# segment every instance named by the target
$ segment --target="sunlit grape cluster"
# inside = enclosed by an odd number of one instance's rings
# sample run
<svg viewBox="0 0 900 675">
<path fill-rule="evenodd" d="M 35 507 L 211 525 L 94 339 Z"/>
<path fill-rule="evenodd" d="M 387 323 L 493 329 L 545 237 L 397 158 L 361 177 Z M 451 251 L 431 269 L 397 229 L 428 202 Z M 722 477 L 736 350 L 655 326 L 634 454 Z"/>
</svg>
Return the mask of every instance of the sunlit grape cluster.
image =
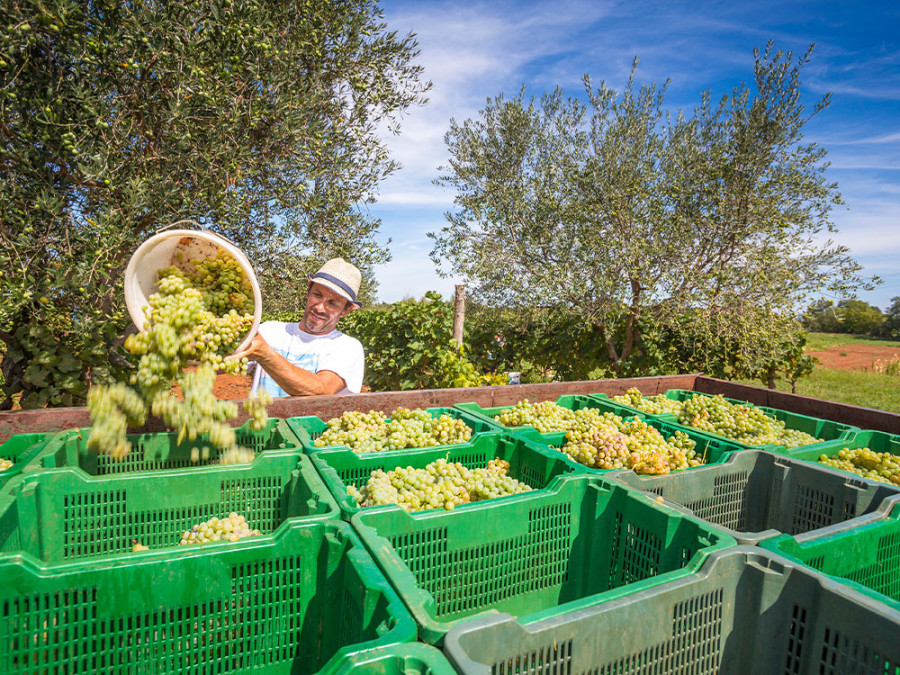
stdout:
<svg viewBox="0 0 900 675">
<path fill-rule="evenodd" d="M 704 458 L 697 455 L 694 442 L 685 432 L 677 431 L 667 439 L 655 428 L 638 419 L 624 420 L 613 415 L 607 415 L 604 422 L 584 431 L 570 431 L 566 433 L 566 441 L 560 450 L 574 460 L 589 467 L 599 469 L 630 469 L 639 474 L 659 475 L 704 464 Z"/>
<path fill-rule="evenodd" d="M 4 458 L 0 457 L 0 473 L 9 469 L 14 465 L 14 461 Z"/>
<path fill-rule="evenodd" d="M 427 410 L 398 407 L 389 416 L 373 411 L 366 413 L 355 411 L 347 411 L 337 418 L 327 421 L 327 427 L 314 442 L 316 447 L 346 445 L 357 453 L 366 453 L 464 443 L 471 439 L 471 430 L 464 421 L 443 413 L 435 419 Z"/>
<path fill-rule="evenodd" d="M 233 512 L 224 518 L 213 517 L 207 521 L 195 525 L 189 530 L 183 532 L 179 545 L 186 545 L 201 544 L 224 540 L 234 542 L 240 539 L 260 535 L 260 531 L 250 527 L 243 515 Z"/>
<path fill-rule="evenodd" d="M 146 422 L 147 406 L 139 394 L 121 382 L 107 386 L 94 386 L 89 390 L 87 403 L 92 427 L 87 442 L 88 448 L 96 452 L 104 453 L 116 459 L 122 459 L 131 451 L 131 445 L 127 438 L 127 428 L 141 426 Z"/>
<path fill-rule="evenodd" d="M 247 360 L 224 360 L 240 344 L 253 322 L 252 288 L 244 272 L 236 261 L 222 250 L 214 257 L 193 261 L 194 269 L 186 271 L 174 266 L 159 270 L 158 291 L 150 296 L 145 309 L 146 325 L 144 330 L 127 338 L 125 348 L 133 354 L 140 356 L 137 371 L 132 377 L 132 384 L 136 384 L 150 401 L 159 391 L 167 389 L 178 376 L 188 361 L 194 360 L 234 374 L 246 371 Z"/>
<path fill-rule="evenodd" d="M 248 429 L 255 431 L 260 431 L 264 429 L 269 418 L 267 411 L 267 406 L 273 402 L 272 396 L 267 391 L 260 389 L 255 397 L 253 396 L 244 401 L 243 406 L 244 411 L 249 417 L 247 424 Z"/>
<path fill-rule="evenodd" d="M 791 448 L 813 444 L 822 440 L 801 431 L 786 429 L 784 422 L 767 416 L 759 409 L 748 405 L 737 405 L 725 400 L 722 395 L 708 396 L 694 394 L 692 398 L 684 402 L 678 418 L 681 423 L 698 429 L 722 435 L 748 445 L 776 444 Z"/>
<path fill-rule="evenodd" d="M 247 359 L 224 361 L 240 344 L 253 322 L 253 303 L 252 288 L 244 271 L 230 255 L 220 250 L 215 256 L 190 262 L 191 268 L 186 271 L 174 266 L 159 271 L 158 291 L 149 297 L 144 330 L 126 339 L 125 348 L 140 359 L 131 381 L 136 391 L 122 384 L 92 388 L 88 400 L 92 423 L 89 448 L 121 460 L 131 450 L 126 435 L 127 428 L 144 425 L 148 410 L 178 432 L 178 443 L 187 438 L 194 441 L 202 433 L 208 434 L 208 442 L 221 450 L 220 462 L 249 461 L 247 452 L 237 448 L 234 430 L 224 422 L 237 416 L 237 404 L 217 400 L 212 392 L 217 369 L 232 373 L 245 372 Z M 272 399 L 264 397 L 247 401 L 244 406 L 250 417 L 248 426 L 252 430 L 264 429 L 267 418 L 265 407 Z M 205 446 L 191 454 L 194 461 L 208 458 L 209 448 Z M 171 394 L 173 383 L 181 386 L 184 400 L 180 401 Z M 200 363 L 194 371 L 187 371 L 186 367 L 192 360 Z"/>
<path fill-rule="evenodd" d="M 469 469 L 459 463 L 451 463 L 444 459 L 439 459 L 422 468 L 398 467 L 391 471 L 377 470 L 372 472 L 366 484 L 359 489 L 349 485 L 348 492 L 361 507 L 390 504 L 396 504 L 408 512 L 435 509 L 451 510 L 460 505 L 530 491 L 531 487 L 509 476 L 509 463 L 496 457 L 484 467 Z"/>
<path fill-rule="evenodd" d="M 573 430 L 587 430 L 595 425 L 608 421 L 606 416 L 614 413 L 602 413 L 596 408 L 585 407 L 578 410 L 569 409 L 550 401 L 531 403 L 528 399 L 524 399 L 494 416 L 494 420 L 507 427 L 530 426 L 542 433 L 549 433 Z"/>
<path fill-rule="evenodd" d="M 661 394 L 649 396 L 643 396 L 641 392 L 636 388 L 632 387 L 623 394 L 611 397 L 613 401 L 625 405 L 636 408 L 653 415 L 668 413 L 678 415 L 682 408 L 682 403 L 677 400 L 668 398 Z"/>
<path fill-rule="evenodd" d="M 887 452 L 879 453 L 866 447 L 855 449 L 842 448 L 833 458 L 823 454 L 819 457 L 818 462 L 827 466 L 858 474 L 867 479 L 900 486 L 900 457 Z"/>
</svg>

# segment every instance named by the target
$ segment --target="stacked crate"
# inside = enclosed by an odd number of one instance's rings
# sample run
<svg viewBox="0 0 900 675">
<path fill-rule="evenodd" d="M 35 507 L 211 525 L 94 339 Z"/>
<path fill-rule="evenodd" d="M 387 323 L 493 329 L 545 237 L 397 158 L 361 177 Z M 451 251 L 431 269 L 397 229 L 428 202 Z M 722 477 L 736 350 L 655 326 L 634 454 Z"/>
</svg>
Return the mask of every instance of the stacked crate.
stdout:
<svg viewBox="0 0 900 675">
<path fill-rule="evenodd" d="M 0 673 L 70 672 L 127 673 L 344 672 L 355 656 L 416 640 L 416 625 L 350 526 L 339 519 L 339 509 L 296 438 L 283 420 L 271 420 L 263 431 L 238 430 L 239 441 L 258 452 L 253 462 L 234 465 L 191 463 L 191 444 L 178 443 L 175 433 L 130 436 L 135 452 L 129 461 L 118 466 L 84 452 L 88 429 L 58 434 L 0 494 L 0 572 L 5 582 L 0 589 Z M 214 516 L 221 518 L 239 512 L 261 533 L 237 540 L 179 546 L 182 532 Z M 149 548 L 135 551 L 135 542 Z"/>
<path fill-rule="evenodd" d="M 751 446 L 682 424 L 672 414 L 650 414 L 599 395 L 558 397 L 556 405 L 573 410 L 590 408 L 644 421 L 666 438 L 681 430 L 694 442 L 704 464 L 664 475 L 640 476 L 629 470 L 601 470 L 580 465 L 563 452 L 566 433 L 504 427 L 495 417 L 509 407 L 484 408 L 472 403 L 427 410 L 433 418 L 446 413 L 471 428 L 467 443 L 358 454 L 348 447 L 316 445 L 328 422 L 315 416 L 270 420 L 263 431 L 238 430 L 238 442 L 257 454 L 251 463 L 222 467 L 214 454 L 197 457 L 198 442 L 178 443 L 174 433 L 130 436 L 134 449 L 125 463 L 88 453 L 89 428 L 12 440 L 0 449 L 15 450 L 15 472 L 0 478 L 0 573 L 7 582 L 0 591 L 0 672 L 128 672 L 463 673 L 892 672 L 900 667 L 895 637 L 900 629 L 900 487 L 820 465 L 816 460 L 851 447 L 900 454 L 900 438 L 766 407 L 762 413 L 823 440 L 805 447 Z M 440 459 L 474 469 L 498 459 L 509 463 L 509 475 L 533 489 L 511 496 L 411 513 L 396 505 L 360 507 L 347 488 L 361 489 L 373 471 L 425 467 Z M 234 542 L 178 546 L 179 535 L 192 524 L 233 511 L 243 514 L 261 534 Z M 682 402 L 697 393 L 673 389 L 665 397 Z"/>
</svg>

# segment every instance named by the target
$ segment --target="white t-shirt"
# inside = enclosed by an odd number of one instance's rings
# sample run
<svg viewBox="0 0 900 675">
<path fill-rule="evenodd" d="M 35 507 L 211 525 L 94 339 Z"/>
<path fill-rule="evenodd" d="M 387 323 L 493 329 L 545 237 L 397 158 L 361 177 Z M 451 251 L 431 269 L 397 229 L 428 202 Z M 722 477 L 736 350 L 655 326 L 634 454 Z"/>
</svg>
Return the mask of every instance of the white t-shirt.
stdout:
<svg viewBox="0 0 900 675">
<path fill-rule="evenodd" d="M 274 321 L 267 321 L 259 325 L 259 332 L 271 347 L 291 363 L 313 373 L 325 370 L 334 372 L 344 380 L 346 386 L 338 394 L 360 393 L 364 371 L 364 352 L 361 343 L 354 338 L 335 330 L 323 335 L 310 334 L 300 329 L 299 324 Z M 257 366 L 251 389 L 251 396 L 259 389 L 269 392 L 273 398 L 289 396 L 274 379 L 269 376 L 261 367 Z"/>
</svg>

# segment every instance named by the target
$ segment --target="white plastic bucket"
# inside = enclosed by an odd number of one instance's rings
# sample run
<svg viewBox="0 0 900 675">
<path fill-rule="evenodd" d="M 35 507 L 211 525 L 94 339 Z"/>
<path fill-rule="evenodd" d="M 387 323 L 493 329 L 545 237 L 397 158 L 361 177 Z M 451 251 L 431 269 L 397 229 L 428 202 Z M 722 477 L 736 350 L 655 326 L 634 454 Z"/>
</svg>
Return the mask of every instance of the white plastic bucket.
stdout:
<svg viewBox="0 0 900 675">
<path fill-rule="evenodd" d="M 147 239 L 133 254 L 125 270 L 124 288 L 126 304 L 131 318 L 138 330 L 143 330 L 145 319 L 143 308 L 148 305 L 148 297 L 158 290 L 158 271 L 173 265 L 186 270 L 188 261 L 215 256 L 219 250 L 223 250 L 238 262 L 251 284 L 254 304 L 253 322 L 247 334 L 236 351 L 247 347 L 257 332 L 260 323 L 262 306 L 260 289 L 254 270 L 244 253 L 227 239 L 208 231 L 202 230 L 173 229 L 161 232 Z M 179 259 L 177 253 L 182 253 Z"/>
</svg>

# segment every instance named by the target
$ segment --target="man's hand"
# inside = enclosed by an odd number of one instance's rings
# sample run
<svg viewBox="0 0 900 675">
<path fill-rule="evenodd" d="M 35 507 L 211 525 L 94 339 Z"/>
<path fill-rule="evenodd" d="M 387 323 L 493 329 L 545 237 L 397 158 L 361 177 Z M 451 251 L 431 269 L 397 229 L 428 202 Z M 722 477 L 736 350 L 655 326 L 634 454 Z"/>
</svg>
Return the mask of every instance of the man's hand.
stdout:
<svg viewBox="0 0 900 675">
<path fill-rule="evenodd" d="M 326 370 L 313 373 L 289 362 L 270 346 L 258 332 L 246 348 L 226 357 L 226 360 L 246 358 L 254 361 L 291 396 L 306 395 L 320 395 L 335 394 L 346 386 L 344 380 L 334 372 Z"/>
<path fill-rule="evenodd" d="M 246 358 L 254 361 L 265 360 L 273 351 L 271 347 L 262 336 L 257 332 L 248 346 L 241 350 L 235 352 L 224 359 L 227 360 L 238 360 L 242 358 Z"/>
</svg>

